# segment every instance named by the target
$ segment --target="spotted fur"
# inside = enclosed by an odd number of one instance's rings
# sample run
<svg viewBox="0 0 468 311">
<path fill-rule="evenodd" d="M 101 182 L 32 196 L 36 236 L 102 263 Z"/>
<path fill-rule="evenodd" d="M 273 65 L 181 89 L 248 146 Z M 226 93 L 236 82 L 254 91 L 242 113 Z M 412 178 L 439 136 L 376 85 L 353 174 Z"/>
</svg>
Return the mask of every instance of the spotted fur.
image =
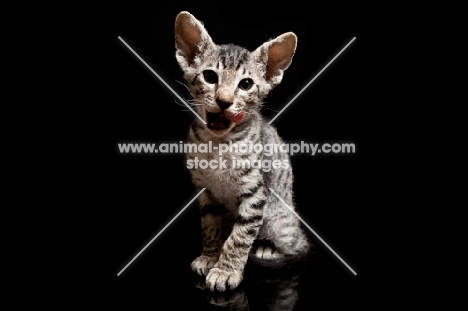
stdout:
<svg viewBox="0 0 468 311">
<path fill-rule="evenodd" d="M 289 67 L 296 48 L 296 35 L 290 32 L 266 42 L 252 52 L 233 44 L 215 45 L 200 21 L 187 12 L 181 12 L 176 19 L 175 29 L 176 57 L 193 98 L 191 102 L 199 115 L 207 124 L 195 118 L 189 129 L 188 144 L 203 144 L 212 141 L 213 153 L 191 152 L 186 153 L 187 160 L 203 159 L 221 161 L 225 160 L 227 168 L 219 169 L 191 169 L 192 181 L 198 189 L 207 188 L 199 197 L 203 245 L 201 255 L 192 262 L 191 269 L 201 275 L 206 275 L 206 283 L 213 290 L 223 291 L 237 287 L 242 280 L 244 267 L 249 257 L 266 265 L 276 265 L 292 258 L 300 258 L 308 252 L 309 244 L 297 218 L 269 191 L 270 187 L 282 197 L 289 206 L 293 207 L 293 177 L 290 165 L 283 165 L 281 169 L 272 169 L 268 172 L 258 168 L 233 166 L 231 160 L 279 160 L 283 163 L 290 163 L 286 153 L 275 153 L 268 157 L 263 153 L 252 153 L 243 154 L 235 150 L 219 155 L 216 149 L 220 144 L 241 143 L 282 144 L 281 139 L 273 126 L 267 124 L 260 112 L 262 101 L 273 88 L 281 82 L 284 70 Z M 260 245 L 253 249 L 254 240 Z"/>
</svg>

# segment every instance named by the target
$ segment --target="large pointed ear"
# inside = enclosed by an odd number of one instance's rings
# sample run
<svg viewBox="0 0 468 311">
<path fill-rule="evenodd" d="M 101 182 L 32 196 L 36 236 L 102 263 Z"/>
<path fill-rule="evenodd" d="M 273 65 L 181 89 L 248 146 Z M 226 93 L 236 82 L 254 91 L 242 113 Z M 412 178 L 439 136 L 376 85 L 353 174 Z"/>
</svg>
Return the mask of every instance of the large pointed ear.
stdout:
<svg viewBox="0 0 468 311">
<path fill-rule="evenodd" d="M 276 38 L 266 42 L 255 50 L 253 54 L 257 62 L 261 65 L 264 76 L 267 82 L 274 86 L 280 83 L 282 79 L 284 70 L 288 68 L 294 55 L 297 43 L 297 38 L 295 34 L 290 32 L 281 35 Z"/>
<path fill-rule="evenodd" d="M 186 67 L 199 64 L 203 55 L 209 50 L 214 48 L 215 46 L 211 38 L 203 26 L 201 22 L 188 12 L 183 11 L 177 15 L 175 23 L 175 34 L 176 58 L 183 70 Z"/>
</svg>

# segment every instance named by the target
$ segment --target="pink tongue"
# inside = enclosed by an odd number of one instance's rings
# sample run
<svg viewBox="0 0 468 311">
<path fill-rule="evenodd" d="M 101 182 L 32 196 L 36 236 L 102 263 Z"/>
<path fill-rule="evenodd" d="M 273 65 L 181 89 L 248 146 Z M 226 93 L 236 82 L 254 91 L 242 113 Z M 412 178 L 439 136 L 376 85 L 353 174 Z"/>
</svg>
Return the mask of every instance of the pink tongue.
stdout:
<svg viewBox="0 0 468 311">
<path fill-rule="evenodd" d="M 240 122 L 244 119 L 245 115 L 245 113 L 244 111 L 240 111 L 240 112 L 232 116 L 229 116 L 225 115 L 226 118 L 235 123 L 239 123 Z"/>
</svg>

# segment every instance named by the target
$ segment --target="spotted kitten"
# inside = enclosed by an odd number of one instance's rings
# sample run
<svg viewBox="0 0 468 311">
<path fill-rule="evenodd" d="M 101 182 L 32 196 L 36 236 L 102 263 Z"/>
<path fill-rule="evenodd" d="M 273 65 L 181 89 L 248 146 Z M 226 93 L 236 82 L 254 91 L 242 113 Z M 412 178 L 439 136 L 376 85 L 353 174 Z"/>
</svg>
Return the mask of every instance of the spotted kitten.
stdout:
<svg viewBox="0 0 468 311">
<path fill-rule="evenodd" d="M 226 168 L 191 169 L 192 181 L 198 189 L 207 188 L 199 197 L 203 246 L 201 255 L 192 262 L 191 267 L 194 272 L 206 276 L 206 284 L 213 290 L 223 291 L 236 288 L 242 280 L 244 268 L 249 257 L 265 265 L 278 266 L 292 259 L 303 258 L 309 249 L 309 244 L 297 218 L 268 189 L 272 189 L 293 208 L 292 173 L 286 153 L 275 153 L 270 156 L 254 152 L 243 154 L 235 150 L 219 155 L 215 147 L 228 143 L 279 144 L 283 143 L 275 129 L 261 117 L 260 108 L 262 101 L 273 88 L 281 82 L 283 74 L 290 64 L 295 51 L 297 38 L 294 33 L 289 32 L 265 43 L 252 52 L 233 44 L 215 45 L 201 22 L 187 12 L 182 12 L 176 17 L 175 28 L 176 58 L 183 72 L 193 98 L 191 102 L 206 125 L 197 118 L 191 124 L 187 143 L 204 144 L 212 141 L 213 153 L 191 152 L 186 153 L 187 160 L 225 160 Z M 265 170 L 246 166 L 232 165 L 232 158 L 251 161 L 280 160 L 282 164 L 280 169 Z"/>
</svg>

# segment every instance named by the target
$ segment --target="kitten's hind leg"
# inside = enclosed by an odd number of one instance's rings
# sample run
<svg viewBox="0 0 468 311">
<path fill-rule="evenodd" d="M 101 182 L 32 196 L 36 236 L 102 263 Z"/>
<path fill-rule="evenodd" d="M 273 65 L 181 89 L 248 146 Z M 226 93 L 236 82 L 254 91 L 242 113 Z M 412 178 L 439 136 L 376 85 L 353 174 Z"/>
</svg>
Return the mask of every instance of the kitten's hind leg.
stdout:
<svg viewBox="0 0 468 311">
<path fill-rule="evenodd" d="M 282 253 L 271 241 L 260 239 L 255 242 L 252 251 L 249 255 L 249 262 L 254 266 L 258 266 L 270 268 L 280 268 L 288 264 L 291 260 L 292 256 Z"/>
<path fill-rule="evenodd" d="M 282 206 L 278 204 L 273 204 L 268 206 L 269 209 L 265 211 L 265 217 L 263 225 L 260 231 L 252 253 L 248 256 L 254 264 L 269 267 L 281 267 L 305 259 L 308 255 L 311 246 L 305 234 L 301 228 L 299 221 L 292 213 Z"/>
<path fill-rule="evenodd" d="M 301 226 L 300 220 L 287 208 L 278 202 L 274 202 L 269 205 L 269 213 L 266 215 L 263 228 L 259 233 L 259 238 L 268 241 L 274 246 L 278 253 L 300 258 L 306 255 L 309 251 L 311 246 L 307 237 Z M 288 202 L 289 206 L 293 206 L 293 202 Z"/>
<path fill-rule="evenodd" d="M 259 241 L 256 246 L 253 250 L 249 255 L 249 262 L 255 266 L 260 266 L 270 268 L 279 268 L 290 265 L 297 261 L 304 256 L 301 255 L 284 253 L 271 242 L 269 241 Z"/>
<path fill-rule="evenodd" d="M 272 259 L 276 259 L 282 256 L 277 250 L 274 246 L 264 245 L 259 245 L 255 251 L 254 255 L 258 260 L 263 259 L 267 260 Z"/>
</svg>

